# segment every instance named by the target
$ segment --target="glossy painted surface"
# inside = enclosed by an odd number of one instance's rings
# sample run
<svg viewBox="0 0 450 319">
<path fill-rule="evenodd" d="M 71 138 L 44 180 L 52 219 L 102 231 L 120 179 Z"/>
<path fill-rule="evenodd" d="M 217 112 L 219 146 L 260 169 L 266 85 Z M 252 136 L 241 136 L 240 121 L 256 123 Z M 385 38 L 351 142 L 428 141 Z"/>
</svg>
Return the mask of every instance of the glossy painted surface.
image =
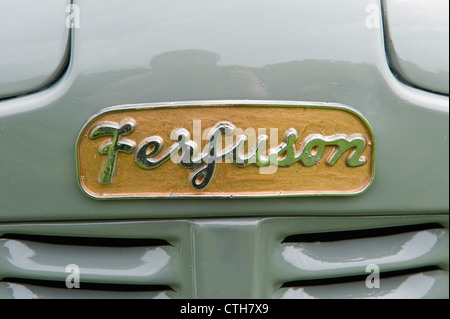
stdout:
<svg viewBox="0 0 450 319">
<path fill-rule="evenodd" d="M 448 284 L 449 278 L 448 273 L 441 271 L 432 271 L 434 272 L 422 273 L 394 278 L 387 278 L 383 280 L 383 286 L 378 289 L 371 289 L 361 290 L 361 283 L 350 283 L 338 285 L 331 285 L 327 287 L 319 286 L 303 288 L 282 288 L 275 296 L 282 299 L 363 299 L 417 299 L 426 298 L 435 299 L 440 297 L 439 293 L 448 290 Z"/>
<path fill-rule="evenodd" d="M 380 2 L 375 0 L 285 0 L 281 1 L 195 0 L 133 0 L 76 0 L 80 10 L 80 28 L 71 30 L 71 53 L 68 69 L 58 82 L 44 91 L 0 102 L 0 277 L 0 297 L 53 296 L 61 292 L 34 282 L 19 282 L 13 278 L 63 281 L 66 275 L 63 265 L 79 262 L 88 278 L 105 283 L 126 284 L 140 282 L 170 286 L 175 292 L 149 293 L 145 297 L 162 296 L 188 298 L 248 298 L 297 297 L 301 287 L 280 288 L 284 283 L 303 280 L 365 275 L 365 263 L 380 262 L 382 271 L 401 271 L 419 269 L 415 273 L 396 277 L 378 291 L 379 296 L 390 296 L 413 281 L 415 296 L 448 298 L 449 97 L 417 89 L 400 82 L 392 73 L 386 59 Z M 88 119 L 103 108 L 122 104 L 180 102 L 225 99 L 237 100 L 306 101 L 340 103 L 356 108 L 371 124 L 377 143 L 376 175 L 372 186 L 363 194 L 353 197 L 320 197 L 253 199 L 169 199 L 97 201 L 87 197 L 77 185 L 75 146 L 78 134 Z M 288 235 L 419 224 L 439 223 L 440 227 L 368 241 L 363 239 L 323 245 L 281 242 Z M 7 234 L 132 238 L 156 238 L 168 241 L 173 246 L 112 248 L 85 248 L 21 239 Z M 361 282 L 343 289 L 363 298 L 377 295 Z M 320 269 L 312 270 L 298 263 L 299 255 L 310 259 Z M 306 296 L 324 296 L 331 287 L 327 284 L 325 290 L 305 289 Z M 122 273 L 120 267 L 126 267 L 135 277 Z M 423 238 L 413 250 L 407 248 Z M 337 246 L 343 254 L 334 253 Z M 122 253 L 130 258 L 120 259 Z M 150 261 L 145 256 L 155 257 Z"/>
<path fill-rule="evenodd" d="M 375 297 L 398 298 L 448 298 L 448 216 L 424 215 L 420 216 L 368 217 L 300 217 L 170 220 L 147 220 L 104 222 L 60 223 L 12 223 L 0 225 L 0 298 L 29 295 L 54 298 L 58 292 L 65 298 L 74 298 L 86 291 L 86 296 L 95 295 L 96 291 L 89 289 L 89 283 L 115 284 L 115 288 L 97 296 L 112 298 L 116 297 L 227 298 L 370 298 Z M 138 239 L 155 238 L 167 241 L 171 245 L 146 247 L 104 247 L 91 243 L 87 245 L 76 244 L 76 239 L 70 244 L 35 242 L 33 238 L 21 239 L 20 235 L 57 236 L 115 238 L 133 238 Z M 80 289 L 65 289 L 66 266 L 70 264 L 78 264 L 80 271 Z M 370 236 L 355 236 L 351 239 L 328 241 L 326 233 L 371 229 L 376 232 Z M 369 273 L 365 267 L 376 263 L 381 273 L 380 288 L 369 289 L 364 282 Z M 384 236 L 387 227 L 424 224 L 435 223 L 425 228 Z M 122 285 L 165 285 L 167 290 L 138 292 L 121 290 Z M 313 242 L 300 240 L 296 243 L 282 241 L 288 236 L 314 234 L 317 239 Z M 49 280 L 58 283 L 57 287 L 46 287 Z M 283 284 L 302 281 L 287 288 Z M 384 278 L 384 274 L 393 272 L 397 275 Z M 9 234 L 16 234 L 15 239 L 9 239 Z M 311 285 L 311 281 L 321 283 Z"/>
<path fill-rule="evenodd" d="M 374 5 L 380 10 L 378 1 L 322 1 L 318 4 L 310 1 L 285 1 L 283 5 L 270 1 L 215 1 L 197 0 L 189 4 L 184 1 L 136 1 L 131 4 L 120 1 L 76 1 L 80 9 L 80 29 L 74 29 L 70 68 L 61 80 L 48 90 L 17 99 L 5 100 L 0 103 L 1 185 L 0 220 L 46 220 L 108 218 L 153 218 L 260 215 L 290 215 L 415 214 L 448 212 L 448 153 L 448 97 L 437 95 L 414 89 L 399 82 L 389 70 L 383 45 L 383 32 L 380 19 L 377 27 L 367 26 L 367 5 Z M 374 183 L 368 192 L 353 198 L 250 199 L 214 200 L 182 200 L 94 201 L 83 194 L 76 183 L 75 146 L 78 133 L 88 118 L 103 108 L 119 104 L 198 100 L 208 99 L 253 99 L 334 102 L 346 104 L 356 109 L 371 123 L 378 144 L 377 170 Z M 121 12 L 121 23 L 117 24 L 117 12 Z"/>
<path fill-rule="evenodd" d="M 449 0 L 429 0 L 425 1 L 415 0 L 404 1 L 400 0 L 383 0 L 386 43 L 388 56 L 390 65 L 399 78 L 409 84 L 423 89 L 448 95 L 449 91 Z"/>
<path fill-rule="evenodd" d="M 108 247 L 87 247 L 67 246 L 56 249 L 55 245 L 24 241 L 1 239 L 0 243 L 3 268 L 15 269 L 19 272 L 37 276 L 42 279 L 46 278 L 46 273 L 63 279 L 67 276 L 65 272 L 68 260 L 78 261 L 79 266 L 83 268 L 83 275 L 87 281 L 104 282 L 102 278 L 119 277 L 125 282 L 145 284 L 147 280 L 152 280 L 154 276 L 162 277 L 160 272 L 168 266 L 172 259 L 166 248 L 156 247 L 143 248 L 139 247 L 126 248 Z M 57 261 L 62 260 L 67 261 L 61 264 Z M 11 277 L 7 272 L 4 277 Z M 58 259 L 54 261 L 56 253 Z"/>
<path fill-rule="evenodd" d="M 0 226 L 0 281 L 4 282 L 3 293 L 11 294 L 11 283 L 13 288 L 34 290 L 28 286 L 39 286 L 38 291 L 45 287 L 35 282 L 15 282 L 17 278 L 28 280 L 38 279 L 61 283 L 58 288 L 66 289 L 65 282 L 68 275 L 67 265 L 77 265 L 80 270 L 80 279 L 86 283 L 140 286 L 145 285 L 170 286 L 174 291 L 167 289 L 166 293 L 180 297 L 192 296 L 194 287 L 192 276 L 192 254 L 189 243 L 191 235 L 190 225 L 182 221 L 131 221 L 116 223 L 101 222 L 34 224 L 30 227 L 13 224 Z M 63 243 L 57 238 L 47 239 L 41 235 L 70 236 L 70 240 Z M 142 289 L 139 297 L 158 296 L 150 289 Z M 104 239 L 103 244 L 94 239 L 80 242 L 77 238 L 98 237 Z M 124 244 L 124 239 L 146 240 L 143 245 L 140 241 L 132 244 Z M 154 243 L 147 240 L 156 238 L 167 244 Z M 21 238 L 22 234 L 42 236 L 37 239 L 33 237 Z M 120 289 L 112 289 L 111 292 L 119 297 Z M 97 289 L 89 289 L 89 293 Z"/>
<path fill-rule="evenodd" d="M 386 236 L 379 238 L 367 238 L 355 240 L 344 240 L 325 244 L 323 243 L 303 243 L 285 244 L 281 252 L 283 258 L 289 265 L 301 271 L 309 271 L 319 273 L 324 270 L 338 270 L 353 273 L 358 267 L 362 267 L 369 264 L 375 264 L 382 266 L 388 264 L 392 267 L 394 265 L 399 265 L 413 258 L 416 262 L 425 255 L 434 250 L 435 246 L 439 244 L 440 240 L 447 240 L 448 232 L 442 229 L 437 230 L 433 230 Z M 375 246 L 386 247 L 390 247 L 390 251 L 382 252 L 370 248 Z"/>
<path fill-rule="evenodd" d="M 48 0 L 36 1 L 17 0 L 13 1 L 0 1 L 0 99 L 10 97 L 18 96 L 39 90 L 53 83 L 67 65 L 67 60 L 70 49 L 69 30 L 66 26 L 66 20 L 69 14 L 65 11 L 71 0 Z"/>
</svg>

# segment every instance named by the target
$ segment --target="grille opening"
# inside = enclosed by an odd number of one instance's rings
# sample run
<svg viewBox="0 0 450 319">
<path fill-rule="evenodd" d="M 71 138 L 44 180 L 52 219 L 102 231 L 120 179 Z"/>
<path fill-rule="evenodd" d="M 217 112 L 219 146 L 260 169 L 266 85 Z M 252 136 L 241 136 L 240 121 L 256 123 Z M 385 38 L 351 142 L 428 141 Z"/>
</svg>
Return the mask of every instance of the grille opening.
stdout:
<svg viewBox="0 0 450 319">
<path fill-rule="evenodd" d="M 168 241 L 160 239 L 144 238 L 117 238 L 95 237 L 84 237 L 43 235 L 17 234 L 12 233 L 10 234 L 6 234 L 0 237 L 0 239 L 5 239 L 30 241 L 51 244 L 61 245 L 84 246 L 107 247 L 138 247 L 161 246 L 172 246 Z"/>
<path fill-rule="evenodd" d="M 126 284 L 93 283 L 84 282 L 80 282 L 80 287 L 75 290 L 92 290 L 99 291 L 122 292 L 146 292 L 169 291 L 176 291 L 168 285 L 148 285 Z M 5 278 L 1 281 L 14 284 L 29 285 L 51 288 L 59 288 L 68 289 L 65 282 L 61 281 L 34 279 L 12 278 Z"/>
<path fill-rule="evenodd" d="M 291 281 L 283 283 L 280 288 L 285 288 L 306 287 L 327 285 L 338 284 L 342 284 L 354 282 L 364 282 L 370 273 L 365 273 L 367 274 L 349 276 L 328 278 Z M 422 273 L 431 271 L 442 270 L 439 266 L 426 266 L 424 267 L 414 268 L 410 269 L 398 270 L 380 273 L 380 279 L 403 276 Z"/>
<path fill-rule="evenodd" d="M 433 229 L 442 229 L 444 227 L 438 223 L 424 223 L 426 224 L 421 224 L 390 227 L 344 231 L 329 232 L 305 234 L 298 234 L 285 237 L 282 243 L 297 243 L 302 242 L 306 243 L 319 242 L 330 242 L 355 239 L 370 238 L 394 235 L 410 232 L 415 232 Z"/>
</svg>

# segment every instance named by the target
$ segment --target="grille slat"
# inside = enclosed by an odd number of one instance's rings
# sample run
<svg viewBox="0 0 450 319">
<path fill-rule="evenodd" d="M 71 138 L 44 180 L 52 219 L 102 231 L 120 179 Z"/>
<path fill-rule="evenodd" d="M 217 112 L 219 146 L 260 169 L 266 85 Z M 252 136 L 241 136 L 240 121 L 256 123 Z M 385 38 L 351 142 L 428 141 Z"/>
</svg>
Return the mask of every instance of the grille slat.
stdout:
<svg viewBox="0 0 450 319">
<path fill-rule="evenodd" d="M 292 299 L 356 299 L 354 298 L 369 299 L 373 298 L 382 299 L 409 299 L 432 298 L 437 298 L 440 296 L 435 292 L 448 290 L 448 285 L 449 277 L 447 272 L 439 270 L 413 273 L 401 276 L 394 276 L 383 279 L 383 274 L 381 274 L 380 284 L 380 288 L 367 288 L 364 279 L 355 281 L 326 284 L 320 285 L 280 288 L 274 294 L 273 298 Z"/>
<path fill-rule="evenodd" d="M 51 286 L 44 283 L 44 285 L 23 283 L 5 281 L 0 283 L 0 299 L 85 299 L 89 298 L 96 299 L 172 299 L 181 297 L 179 293 L 169 289 L 153 289 L 150 287 L 146 290 L 147 287 L 137 287 L 134 289 L 128 285 L 124 287 L 121 285 L 114 285 L 114 288 L 101 287 L 85 289 L 87 284 L 83 283 L 78 290 L 74 288 L 70 289 L 63 287 L 63 282 L 58 284 L 62 287 Z"/>
<path fill-rule="evenodd" d="M 173 268 L 169 267 L 175 256 L 174 248 L 170 246 L 130 247 L 106 247 L 98 246 L 59 245 L 55 243 L 51 244 L 33 241 L 6 239 L 0 239 L 0 253 L 2 257 L 0 261 L 0 276 L 7 277 L 34 278 L 64 281 L 70 272 L 66 267 L 73 264 L 79 267 L 81 280 L 88 282 L 111 283 L 164 284 L 174 278 Z"/>
<path fill-rule="evenodd" d="M 333 241 L 313 242 L 283 243 L 279 249 L 280 258 L 285 262 L 286 269 L 285 274 L 297 274 L 303 278 L 320 278 L 330 276 L 330 272 L 337 276 L 344 276 L 353 274 L 364 273 L 367 265 L 375 264 L 385 271 L 427 266 L 440 264 L 443 255 L 437 253 L 448 236 L 448 230 L 440 228 L 421 231 L 404 233 L 393 235 L 357 238 Z M 378 229 L 378 233 L 382 233 L 384 229 Z"/>
</svg>

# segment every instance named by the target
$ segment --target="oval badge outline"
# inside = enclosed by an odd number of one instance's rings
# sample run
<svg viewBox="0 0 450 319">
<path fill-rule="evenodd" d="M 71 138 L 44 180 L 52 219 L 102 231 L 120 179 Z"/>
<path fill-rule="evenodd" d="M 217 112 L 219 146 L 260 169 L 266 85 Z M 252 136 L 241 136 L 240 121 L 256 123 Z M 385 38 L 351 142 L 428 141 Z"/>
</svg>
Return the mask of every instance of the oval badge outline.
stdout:
<svg viewBox="0 0 450 319">
<path fill-rule="evenodd" d="M 131 104 L 127 104 L 109 107 L 103 109 L 91 116 L 83 126 L 79 133 L 76 144 L 76 171 L 78 184 L 82 191 L 92 198 L 102 200 L 125 199 L 202 198 L 268 198 L 334 196 L 353 196 L 362 194 L 372 185 L 375 177 L 376 149 L 376 142 L 373 130 L 369 123 L 361 113 L 355 109 L 346 105 L 337 103 L 285 101 L 241 100 L 217 100 L 212 101 L 198 101 L 178 102 Z M 86 129 L 93 126 L 92 123 L 102 117 L 112 114 L 121 113 L 129 111 L 146 111 L 166 109 L 169 110 L 194 109 L 197 108 L 203 109 L 206 108 L 255 108 L 273 109 L 282 108 L 310 109 L 342 111 L 351 115 L 361 121 L 367 131 L 370 138 L 365 145 L 370 147 L 370 152 L 371 156 L 370 160 L 371 172 L 370 178 L 365 185 L 356 191 L 317 191 L 285 192 L 282 190 L 278 190 L 258 192 L 234 193 L 221 193 L 204 191 L 196 193 L 191 193 L 159 192 L 155 191 L 147 193 L 131 193 L 115 194 L 111 195 L 106 192 L 93 192 L 85 185 L 84 181 L 85 177 L 81 175 L 80 162 L 80 143 L 86 135 Z M 164 148 L 170 147 L 170 140 Z M 140 140 L 135 143 L 140 144 Z"/>
</svg>

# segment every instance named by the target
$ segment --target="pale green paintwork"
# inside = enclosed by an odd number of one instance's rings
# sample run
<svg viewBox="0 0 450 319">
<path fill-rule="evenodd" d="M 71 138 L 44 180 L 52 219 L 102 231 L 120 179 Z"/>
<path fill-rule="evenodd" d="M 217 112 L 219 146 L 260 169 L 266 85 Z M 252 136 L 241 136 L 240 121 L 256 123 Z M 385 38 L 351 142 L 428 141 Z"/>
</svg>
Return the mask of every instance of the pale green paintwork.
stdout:
<svg viewBox="0 0 450 319">
<path fill-rule="evenodd" d="M 399 78 L 409 84 L 427 90 L 448 95 L 449 90 L 449 0 L 433 0 L 425 2 L 418 0 L 403 1 L 399 0 L 383 0 L 385 29 L 387 53 L 390 65 Z"/>
<path fill-rule="evenodd" d="M 43 92 L 0 102 L 0 229 L 66 235 L 83 233 L 117 237 L 123 235 L 126 222 L 102 226 L 88 222 L 91 231 L 81 231 L 79 227 L 47 225 L 45 221 L 112 220 L 135 220 L 133 234 L 149 225 L 138 219 L 152 219 L 175 229 L 149 227 L 158 235 L 175 234 L 172 239 L 189 238 L 189 247 L 181 251 L 195 271 L 186 276 L 180 269 L 180 286 L 184 281 L 183 297 L 241 297 L 252 296 L 269 297 L 285 278 L 266 282 L 266 265 L 277 253 L 258 238 L 262 216 L 307 216 L 311 223 L 284 221 L 292 227 L 287 233 L 320 229 L 339 225 L 351 228 L 358 227 L 357 219 L 365 226 L 419 223 L 445 219 L 449 209 L 449 157 L 448 96 L 438 95 L 412 88 L 398 81 L 391 72 L 386 61 L 382 28 L 368 28 L 366 6 L 380 2 L 353 0 L 293 1 L 282 3 L 273 1 L 159 0 L 135 0 L 132 5 L 123 1 L 80 0 L 81 26 L 73 31 L 71 58 L 68 70 L 58 83 Z M 103 108 L 122 104 L 223 99 L 243 99 L 329 102 L 348 105 L 359 111 L 372 126 L 377 142 L 377 170 L 374 182 L 365 193 L 354 197 L 275 198 L 265 199 L 207 199 L 96 201 L 85 195 L 76 184 L 75 144 L 79 131 L 89 118 Z M 448 266 L 446 266 L 438 291 L 438 296 L 448 296 Z M 448 249 L 440 249 L 433 255 L 442 257 L 442 266 L 448 264 Z M 179 227 L 171 218 L 195 218 Z M 264 233 L 281 232 L 275 221 Z M 376 217 L 339 220 L 338 216 L 364 216 Z M 278 265 L 271 270 L 271 280 L 277 271 L 285 268 Z M 423 260 L 428 264 L 437 260 L 426 256 Z M 242 262 L 244 258 L 255 258 L 249 263 Z M 40 227 L 31 221 L 44 221 Z M 237 217 L 254 216 L 246 221 Z M 286 234 L 276 233 L 279 241 Z M 334 216 L 323 220 L 317 216 Z M 2 272 L 9 268 L 2 263 Z"/>
<path fill-rule="evenodd" d="M 46 0 L 38 1 L 18 0 L 14 1 L 0 1 L 0 99 L 18 96 L 31 93 L 51 85 L 58 77 L 67 65 L 67 61 L 70 50 L 70 33 L 66 25 L 66 9 L 71 0 Z"/>
<path fill-rule="evenodd" d="M 320 10 L 308 1 L 297 1 L 281 6 L 270 2 L 252 14 L 253 24 L 242 34 L 237 33 L 236 26 L 242 26 L 244 17 L 239 14 L 232 22 L 221 16 L 235 5 L 234 1 L 208 6 L 208 18 L 202 22 L 203 12 L 194 10 L 201 2 L 185 5 L 177 1 L 167 8 L 165 1 L 137 1 L 136 5 L 147 6 L 150 15 L 157 15 L 156 19 L 144 19 L 145 13 L 124 11 L 120 31 L 114 32 L 114 12 L 124 9 L 122 5 L 112 2 L 104 3 L 110 10 L 105 13 L 100 1 L 79 1 L 82 13 L 81 28 L 75 29 L 71 63 L 68 72 L 59 83 L 44 92 L 17 99 L 0 102 L 1 187 L 0 220 L 38 220 L 128 218 L 164 218 L 197 216 L 288 215 L 416 214 L 448 212 L 449 171 L 448 114 L 448 98 L 409 88 L 399 83 L 389 71 L 384 54 L 382 31 L 365 27 L 365 1 L 327 2 Z M 185 101 L 196 99 L 259 99 L 332 102 L 346 104 L 360 111 L 372 126 L 377 142 L 377 170 L 374 182 L 368 191 L 354 198 L 315 198 L 212 200 L 93 201 L 80 190 L 76 182 L 75 145 L 78 133 L 88 118 L 103 108 L 115 105 L 148 102 Z M 257 12 L 269 10 L 271 5 L 279 7 L 284 23 L 266 25 Z M 264 49 L 257 42 L 252 44 L 261 53 L 257 55 L 246 40 L 258 34 L 265 34 Z M 240 7 L 243 12 L 251 12 L 260 2 L 250 2 Z M 137 39 L 129 34 L 136 28 L 142 31 Z M 215 18 L 217 22 L 206 28 L 199 27 Z M 319 12 L 328 23 L 313 19 Z M 328 41 L 322 29 L 333 35 L 333 41 Z M 232 36 L 218 40 L 225 31 Z M 218 36 L 214 41 L 205 41 L 214 34 Z M 164 31 L 170 36 L 170 40 L 161 37 Z M 163 29 L 162 21 L 171 21 Z M 197 26 L 195 36 L 188 36 Z"/>
</svg>

